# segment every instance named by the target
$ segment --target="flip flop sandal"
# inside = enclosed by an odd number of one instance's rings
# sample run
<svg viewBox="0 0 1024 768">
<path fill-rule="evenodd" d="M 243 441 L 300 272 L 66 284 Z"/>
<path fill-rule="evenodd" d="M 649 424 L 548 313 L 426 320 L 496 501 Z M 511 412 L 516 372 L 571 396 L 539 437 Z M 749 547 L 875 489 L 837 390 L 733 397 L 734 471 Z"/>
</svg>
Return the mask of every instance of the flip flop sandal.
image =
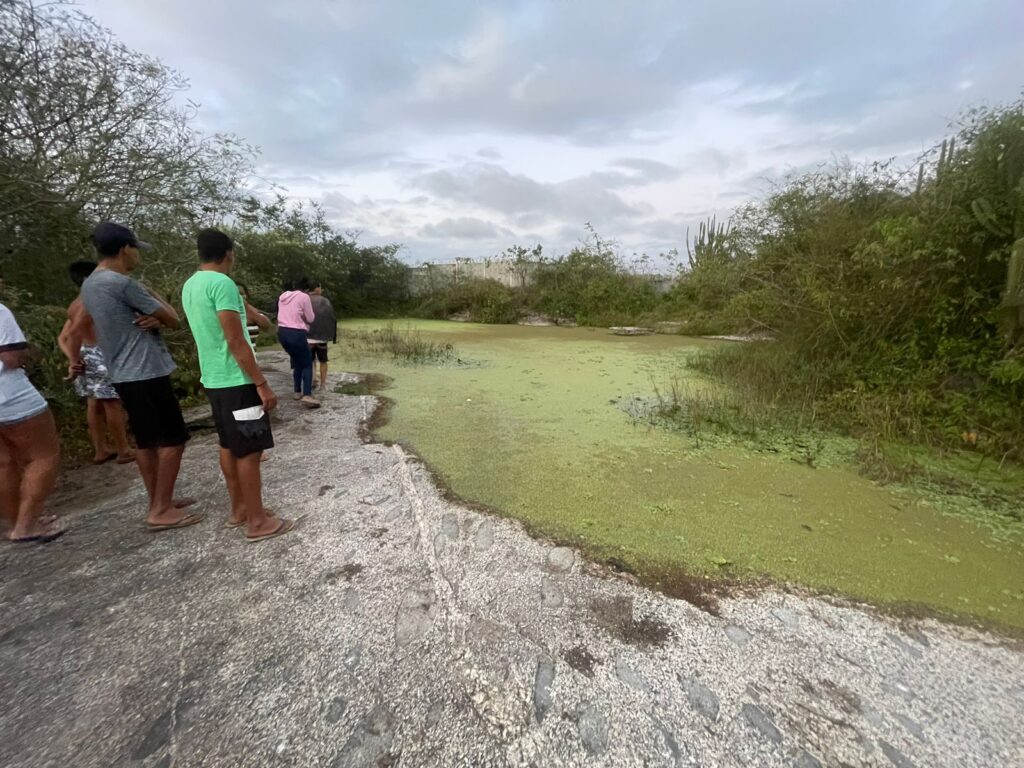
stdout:
<svg viewBox="0 0 1024 768">
<path fill-rule="evenodd" d="M 114 452 L 101 459 L 94 458 L 91 460 L 91 464 L 96 465 L 102 465 L 107 463 L 117 458 L 118 454 Z"/>
<path fill-rule="evenodd" d="M 133 455 L 124 457 L 118 457 L 115 464 L 122 465 L 133 463 L 137 460 L 134 454 Z"/>
<path fill-rule="evenodd" d="M 14 539 L 10 539 L 11 542 L 16 543 L 36 543 L 43 544 L 52 542 L 64 535 L 67 531 L 67 529 L 62 529 L 57 531 L 45 534 Z"/>
<path fill-rule="evenodd" d="M 148 530 L 156 532 L 184 528 L 198 523 L 204 518 L 195 514 L 191 514 L 172 524 L 148 524 Z"/>
<path fill-rule="evenodd" d="M 228 528 L 232 529 L 241 527 L 246 525 L 246 521 L 238 522 L 234 522 L 229 519 L 228 522 L 224 525 Z M 265 510 L 266 517 L 276 518 L 276 514 L 270 510 Z"/>
<path fill-rule="evenodd" d="M 253 537 L 246 536 L 246 540 L 250 543 L 255 543 L 283 535 L 293 530 L 295 526 L 295 522 L 291 520 L 282 520 L 280 524 L 276 530 L 270 533 L 259 536 Z"/>
</svg>

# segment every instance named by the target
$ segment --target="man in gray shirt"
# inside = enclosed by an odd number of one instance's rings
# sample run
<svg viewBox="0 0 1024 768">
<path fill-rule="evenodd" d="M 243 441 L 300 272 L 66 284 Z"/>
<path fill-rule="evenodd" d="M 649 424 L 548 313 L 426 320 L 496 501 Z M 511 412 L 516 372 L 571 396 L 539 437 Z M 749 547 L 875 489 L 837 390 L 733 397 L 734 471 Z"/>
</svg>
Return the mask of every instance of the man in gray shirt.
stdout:
<svg viewBox="0 0 1024 768">
<path fill-rule="evenodd" d="M 328 342 L 337 343 L 337 321 L 334 309 L 329 299 L 322 295 L 322 287 L 318 284 L 309 293 L 310 298 L 314 313 L 314 320 L 310 325 L 308 332 L 308 342 L 314 362 L 319 361 L 319 391 L 324 392 L 326 388 L 328 369 Z"/>
<path fill-rule="evenodd" d="M 82 316 L 92 320 L 98 344 L 106 360 L 110 378 L 127 412 L 137 446 L 137 462 L 148 492 L 150 501 L 147 521 L 150 529 L 160 531 L 183 527 L 199 522 L 200 516 L 181 512 L 187 502 L 175 502 L 173 494 L 188 433 L 170 378 L 175 364 L 160 334 L 160 327 L 175 329 L 179 323 L 177 312 L 160 297 L 129 276 L 141 259 L 140 249 L 148 248 L 129 228 L 109 222 L 95 226 L 91 236 L 99 258 L 98 268 L 83 282 L 80 294 L 86 312 Z M 82 361 L 77 357 L 82 329 L 76 322 L 69 331 L 67 349 L 70 376 L 75 377 L 83 371 Z"/>
</svg>

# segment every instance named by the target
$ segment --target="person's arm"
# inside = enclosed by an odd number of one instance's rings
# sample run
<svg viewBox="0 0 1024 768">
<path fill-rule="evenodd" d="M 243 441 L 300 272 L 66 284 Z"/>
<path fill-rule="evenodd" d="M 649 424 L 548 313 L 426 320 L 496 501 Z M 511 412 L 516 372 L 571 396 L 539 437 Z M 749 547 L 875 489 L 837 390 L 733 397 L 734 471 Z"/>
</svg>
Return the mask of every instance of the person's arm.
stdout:
<svg viewBox="0 0 1024 768">
<path fill-rule="evenodd" d="M 324 299 L 326 306 L 326 310 L 330 319 L 333 331 L 331 339 L 332 343 L 337 343 L 337 337 L 338 333 L 337 326 L 338 326 L 336 314 L 332 304 L 328 299 Z"/>
<path fill-rule="evenodd" d="M 233 310 L 224 310 L 216 312 L 229 350 L 241 369 L 252 379 L 256 386 L 265 411 L 272 411 L 277 406 L 277 398 L 260 369 L 242 323 L 240 314 Z"/>
<path fill-rule="evenodd" d="M 136 281 L 130 279 L 125 288 L 125 302 L 142 315 L 134 321 L 140 329 L 149 330 L 162 326 L 172 330 L 177 329 L 180 324 L 180 319 L 174 308 L 155 292 Z"/>
<path fill-rule="evenodd" d="M 0 305 L 0 362 L 5 368 L 16 369 L 24 366 L 28 353 L 28 343 L 10 310 Z"/>
<path fill-rule="evenodd" d="M 67 321 L 58 338 L 58 346 L 69 362 L 67 380 L 75 379 L 84 372 L 84 363 L 81 359 L 81 346 L 88 330 L 91 318 L 85 308 L 80 303 L 77 307 L 73 304 L 69 309 Z"/>
<path fill-rule="evenodd" d="M 23 368 L 27 357 L 28 347 L 26 343 L 22 348 L 5 348 L 0 351 L 0 363 L 7 369 Z"/>
<path fill-rule="evenodd" d="M 267 331 L 271 329 L 272 324 L 269 318 L 246 301 L 245 304 L 247 323 L 256 325 L 262 330 Z"/>
<path fill-rule="evenodd" d="M 70 314 L 57 338 L 57 343 L 59 348 L 65 356 L 65 357 L 70 359 L 73 356 L 69 353 L 70 347 L 70 332 L 72 325 L 72 320 Z"/>
<path fill-rule="evenodd" d="M 315 314 L 313 309 L 311 300 L 308 294 L 302 294 L 301 305 L 301 309 L 302 317 L 306 324 L 308 325 L 313 323 L 315 319 Z"/>
</svg>

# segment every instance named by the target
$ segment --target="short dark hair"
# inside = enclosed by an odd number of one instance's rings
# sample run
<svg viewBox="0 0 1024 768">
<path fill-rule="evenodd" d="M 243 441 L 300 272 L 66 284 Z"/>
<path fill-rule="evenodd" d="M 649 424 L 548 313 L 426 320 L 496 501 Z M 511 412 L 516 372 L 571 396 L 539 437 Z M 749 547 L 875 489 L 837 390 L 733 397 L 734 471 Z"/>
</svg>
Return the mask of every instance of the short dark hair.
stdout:
<svg viewBox="0 0 1024 768">
<path fill-rule="evenodd" d="M 72 281 L 77 287 L 81 287 L 86 278 L 96 269 L 97 263 L 92 261 L 78 260 L 69 265 L 68 270 L 69 275 Z"/>
<path fill-rule="evenodd" d="M 285 278 L 282 282 L 283 291 L 307 291 L 311 289 L 311 286 L 309 278 L 304 276 Z"/>
<path fill-rule="evenodd" d="M 227 253 L 233 251 L 234 247 L 233 240 L 226 234 L 216 229 L 208 228 L 200 231 L 197 236 L 197 249 L 201 263 L 222 263 L 226 257 Z"/>
</svg>

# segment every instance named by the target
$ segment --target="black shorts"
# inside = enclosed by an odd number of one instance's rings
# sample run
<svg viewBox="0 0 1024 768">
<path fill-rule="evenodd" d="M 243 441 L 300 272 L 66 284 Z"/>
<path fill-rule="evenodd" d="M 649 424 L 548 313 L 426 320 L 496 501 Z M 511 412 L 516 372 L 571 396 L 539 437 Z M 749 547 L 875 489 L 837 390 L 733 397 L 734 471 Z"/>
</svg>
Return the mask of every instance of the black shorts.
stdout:
<svg viewBox="0 0 1024 768">
<path fill-rule="evenodd" d="M 314 344 L 310 344 L 310 351 L 314 361 L 318 361 L 322 364 L 326 364 L 328 361 L 328 344 L 325 342 L 321 342 Z"/>
<path fill-rule="evenodd" d="M 221 448 L 229 450 L 235 458 L 241 458 L 273 448 L 274 444 L 268 413 L 264 413 L 258 420 L 238 420 L 233 412 L 263 404 L 254 383 L 232 387 L 205 389 L 206 394 L 211 405 L 213 417 Z"/>
<path fill-rule="evenodd" d="M 138 448 L 147 449 L 184 445 L 190 437 L 169 376 L 132 382 L 117 383 L 113 385 L 127 412 L 131 428 Z"/>
</svg>

